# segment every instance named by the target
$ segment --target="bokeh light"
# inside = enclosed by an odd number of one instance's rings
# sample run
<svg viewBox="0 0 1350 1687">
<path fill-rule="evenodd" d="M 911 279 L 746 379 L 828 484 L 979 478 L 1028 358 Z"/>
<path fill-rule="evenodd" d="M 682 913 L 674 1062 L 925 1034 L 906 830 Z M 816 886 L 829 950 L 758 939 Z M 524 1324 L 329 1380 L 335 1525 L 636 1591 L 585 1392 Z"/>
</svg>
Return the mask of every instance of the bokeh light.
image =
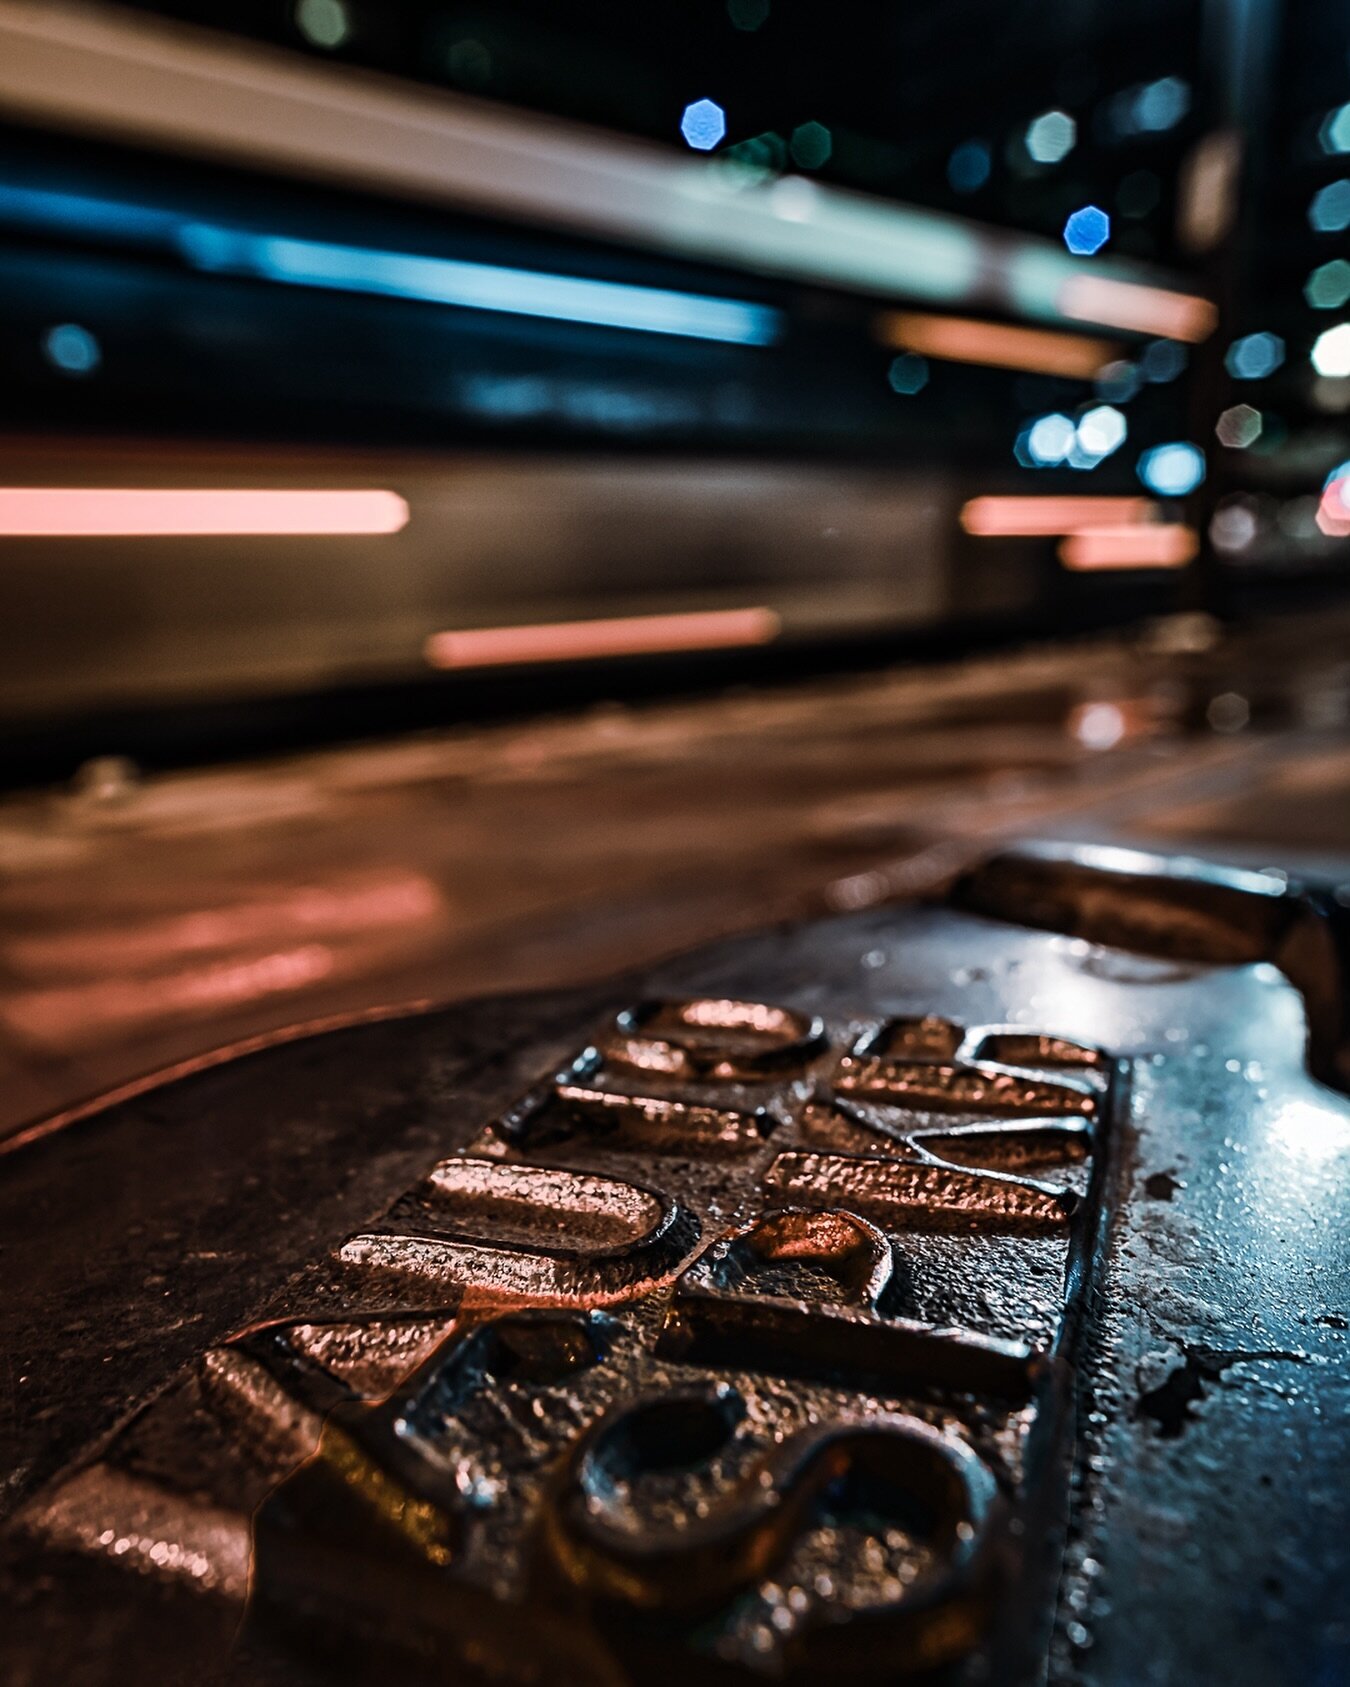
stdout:
<svg viewBox="0 0 1350 1687">
<path fill-rule="evenodd" d="M 1176 379 L 1184 372 L 1188 362 L 1188 354 L 1186 348 L 1178 342 L 1167 340 L 1155 340 L 1147 346 L 1141 356 L 1139 366 L 1144 379 L 1152 384 L 1164 384 Z"/>
<path fill-rule="evenodd" d="M 1337 376 L 1320 376 L 1313 382 L 1309 397 L 1312 405 L 1321 412 L 1339 417 L 1350 413 L 1350 379 Z"/>
<path fill-rule="evenodd" d="M 1077 139 L 1077 126 L 1073 117 L 1062 110 L 1051 110 L 1040 115 L 1029 124 L 1025 134 L 1025 144 L 1028 155 L 1037 163 L 1050 164 L 1059 162 L 1071 152 Z"/>
<path fill-rule="evenodd" d="M 1350 537 L 1350 461 L 1340 463 L 1328 476 L 1314 518 L 1317 529 L 1329 537 Z"/>
<path fill-rule="evenodd" d="M 983 141 L 971 139 L 957 146 L 949 157 L 947 168 L 948 181 L 953 190 L 960 193 L 970 193 L 976 191 L 988 181 L 991 171 L 991 154 L 988 145 Z"/>
<path fill-rule="evenodd" d="M 1241 732 L 1250 722 L 1250 705 L 1247 699 L 1239 693 L 1225 692 L 1214 697 L 1209 703 L 1206 710 L 1206 720 L 1214 731 L 1226 734 Z"/>
<path fill-rule="evenodd" d="M 718 154 L 717 163 L 721 170 L 733 179 L 746 185 L 762 182 L 782 174 L 788 163 L 788 146 L 782 136 L 771 130 L 729 146 Z"/>
<path fill-rule="evenodd" d="M 1240 494 L 1222 499 L 1216 508 L 1209 527 L 1210 539 L 1216 550 L 1228 554 L 1240 552 L 1248 548 L 1256 538 L 1259 530 L 1258 517 L 1251 498 Z"/>
<path fill-rule="evenodd" d="M 1076 441 L 1081 456 L 1092 460 L 1082 466 L 1093 466 L 1120 448 L 1127 436 L 1127 424 L 1124 415 L 1112 406 L 1104 404 L 1090 408 L 1080 417 L 1076 431 Z"/>
<path fill-rule="evenodd" d="M 1260 410 L 1246 404 L 1239 404 L 1223 410 L 1216 424 L 1215 433 L 1221 444 L 1232 449 L 1244 449 L 1253 444 L 1262 434 L 1263 420 Z"/>
<path fill-rule="evenodd" d="M 770 0 L 727 0 L 727 11 L 729 19 L 736 29 L 746 32 L 755 32 L 767 21 L 770 11 Z"/>
<path fill-rule="evenodd" d="M 688 105 L 683 112 L 680 125 L 681 134 L 688 145 L 695 150 L 712 151 L 724 137 L 727 129 L 725 112 L 714 100 L 703 98 Z"/>
<path fill-rule="evenodd" d="M 1350 321 L 1328 329 L 1318 336 L 1311 353 L 1311 361 L 1318 374 L 1327 377 L 1344 377 L 1350 374 Z"/>
<path fill-rule="evenodd" d="M 1350 260 L 1338 258 L 1322 264 L 1310 273 L 1304 287 L 1305 298 L 1310 306 L 1317 309 L 1338 309 L 1350 299 Z"/>
<path fill-rule="evenodd" d="M 1319 500 L 1314 496 L 1304 495 L 1283 502 L 1279 506 L 1276 519 L 1281 532 L 1291 538 L 1300 539 L 1314 538 L 1318 532 L 1318 520 Z"/>
<path fill-rule="evenodd" d="M 1320 233 L 1338 232 L 1350 226 L 1350 179 L 1342 178 L 1321 188 L 1314 196 L 1309 206 L 1308 219 L 1313 230 Z"/>
<path fill-rule="evenodd" d="M 1185 117 L 1191 106 L 1191 86 L 1180 76 L 1167 76 L 1151 82 L 1126 88 L 1111 98 L 1100 114 L 1106 132 L 1121 139 L 1139 135 L 1161 133 L 1173 127 Z"/>
<path fill-rule="evenodd" d="M 1063 237 L 1068 250 L 1075 255 L 1088 256 L 1095 254 L 1105 245 L 1110 236 L 1110 221 L 1106 212 L 1094 205 L 1088 205 L 1071 213 L 1064 226 Z"/>
<path fill-rule="evenodd" d="M 790 149 L 793 161 L 801 168 L 815 169 L 823 166 L 830 157 L 832 149 L 832 138 L 829 129 L 819 122 L 809 121 L 794 129 L 791 136 Z"/>
<path fill-rule="evenodd" d="M 926 385 L 929 378 L 929 367 L 925 358 L 915 353 L 905 353 L 896 357 L 889 366 L 888 382 L 894 392 L 904 395 L 915 395 Z"/>
<path fill-rule="evenodd" d="M 1135 94 L 1130 111 L 1130 123 L 1133 130 L 1139 133 L 1156 133 L 1166 131 L 1180 122 L 1190 109 L 1191 98 L 1189 84 L 1178 76 L 1169 76 L 1144 85 Z"/>
<path fill-rule="evenodd" d="M 1285 357 L 1285 343 L 1277 334 L 1262 331 L 1241 337 L 1230 345 L 1225 356 L 1225 367 L 1235 379 L 1252 380 L 1266 378 L 1281 366 Z"/>
<path fill-rule="evenodd" d="M 1350 152 L 1350 103 L 1345 103 L 1329 113 L 1320 128 L 1319 139 L 1323 150 L 1330 154 L 1340 154 Z"/>
<path fill-rule="evenodd" d="M 1137 364 L 1132 361 L 1120 359 L 1106 364 L 1098 371 L 1094 384 L 1096 393 L 1104 400 L 1114 403 L 1126 403 L 1139 393 L 1142 378 Z"/>
<path fill-rule="evenodd" d="M 1185 496 L 1197 488 L 1205 477 L 1205 460 L 1203 452 L 1191 442 L 1173 442 L 1154 447 L 1143 453 L 1138 462 L 1138 476 L 1149 489 L 1162 496 Z"/>
<path fill-rule="evenodd" d="M 350 36 L 352 27 L 350 13 L 344 0 L 299 0 L 295 10 L 295 21 L 298 30 L 310 44 L 326 49 L 333 49 L 342 45 Z"/>
<path fill-rule="evenodd" d="M 462 37 L 451 43 L 446 52 L 446 66 L 451 78 L 460 84 L 480 88 L 491 80 L 493 66 L 491 53 L 481 40 L 471 37 Z"/>
<path fill-rule="evenodd" d="M 1087 749 L 1102 751 L 1112 748 L 1126 735 L 1126 720 L 1120 706 L 1107 702 L 1094 702 L 1077 706 L 1072 713 L 1069 724 L 1070 733 Z"/>
<path fill-rule="evenodd" d="M 1040 467 L 1057 466 L 1067 460 L 1076 440 L 1076 426 L 1069 417 L 1060 413 L 1051 413 L 1037 419 L 1029 428 L 1026 441 L 1027 451 L 1033 465 Z"/>
<path fill-rule="evenodd" d="M 42 345 L 45 356 L 52 366 L 64 374 L 80 377 L 94 373 L 102 362 L 102 352 L 97 338 L 87 329 L 77 324 L 67 323 L 51 327 L 43 336 Z"/>
</svg>

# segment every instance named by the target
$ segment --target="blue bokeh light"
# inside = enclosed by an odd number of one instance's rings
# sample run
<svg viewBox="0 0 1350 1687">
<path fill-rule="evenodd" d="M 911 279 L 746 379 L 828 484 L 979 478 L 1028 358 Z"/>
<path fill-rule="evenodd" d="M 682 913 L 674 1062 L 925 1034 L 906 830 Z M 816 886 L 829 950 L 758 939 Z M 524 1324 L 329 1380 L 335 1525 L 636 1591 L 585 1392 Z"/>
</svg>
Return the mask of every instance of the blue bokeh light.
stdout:
<svg viewBox="0 0 1350 1687">
<path fill-rule="evenodd" d="M 1305 284 L 1304 297 L 1313 309 L 1338 309 L 1350 299 L 1350 261 L 1342 258 L 1336 258 L 1321 264 L 1311 272 Z"/>
<path fill-rule="evenodd" d="M 1263 331 L 1240 337 L 1230 345 L 1225 356 L 1225 366 L 1234 379 L 1247 380 L 1263 379 L 1280 367 L 1285 358 L 1285 344 L 1281 337 L 1273 333 Z"/>
<path fill-rule="evenodd" d="M 726 116 L 722 108 L 713 100 L 705 98 L 689 104 L 684 110 L 680 125 L 681 134 L 688 145 L 695 150 L 710 151 L 718 145 L 727 132 Z"/>
<path fill-rule="evenodd" d="M 1069 417 L 1060 413 L 1051 413 L 1036 420 L 1029 429 L 1026 442 L 1028 455 L 1037 467 L 1050 467 L 1063 463 L 1068 457 L 1076 442 L 1076 427 Z"/>
<path fill-rule="evenodd" d="M 929 369 L 926 359 L 915 353 L 905 353 L 893 359 L 888 372 L 888 384 L 898 394 L 910 396 L 918 393 L 928 383 Z"/>
<path fill-rule="evenodd" d="M 1329 154 L 1350 153 L 1350 101 L 1329 113 L 1320 129 L 1319 138 L 1322 149 Z"/>
<path fill-rule="evenodd" d="M 1107 364 L 1098 371 L 1094 384 L 1098 396 L 1113 403 L 1126 403 L 1138 394 L 1143 379 L 1136 363 L 1130 360 L 1118 359 Z"/>
<path fill-rule="evenodd" d="M 1314 196 L 1309 206 L 1308 220 L 1314 231 L 1320 233 L 1338 232 L 1350 226 L 1350 179 L 1342 178 L 1324 186 Z"/>
<path fill-rule="evenodd" d="M 1154 447 L 1144 452 L 1139 460 L 1137 472 L 1144 485 L 1160 496 L 1179 497 L 1194 491 L 1204 480 L 1206 469 L 1204 453 L 1191 442 L 1173 442 Z"/>
<path fill-rule="evenodd" d="M 62 373 L 78 377 L 93 373 L 102 362 L 102 352 L 97 338 L 87 329 L 77 324 L 67 323 L 51 327 L 42 338 L 43 350 L 49 362 Z"/>
<path fill-rule="evenodd" d="M 1105 211 L 1094 205 L 1089 205 L 1072 212 L 1064 225 L 1063 238 L 1068 250 L 1075 255 L 1089 256 L 1098 252 L 1110 238 L 1110 219 Z"/>
<path fill-rule="evenodd" d="M 975 192 L 988 181 L 991 171 L 991 156 L 989 147 L 985 142 L 971 139 L 957 146 L 950 156 L 947 167 L 948 182 L 954 191 L 965 194 Z"/>
<path fill-rule="evenodd" d="M 1143 86 L 1135 96 L 1131 112 L 1132 126 L 1136 132 L 1151 133 L 1163 132 L 1175 126 L 1189 111 L 1191 100 L 1189 85 L 1180 77 L 1169 76 Z"/>
<path fill-rule="evenodd" d="M 1147 345 L 1140 359 L 1140 369 L 1145 381 L 1154 384 L 1165 384 L 1179 377 L 1187 367 L 1188 361 L 1187 347 L 1177 342 L 1168 340 L 1156 340 Z"/>
</svg>

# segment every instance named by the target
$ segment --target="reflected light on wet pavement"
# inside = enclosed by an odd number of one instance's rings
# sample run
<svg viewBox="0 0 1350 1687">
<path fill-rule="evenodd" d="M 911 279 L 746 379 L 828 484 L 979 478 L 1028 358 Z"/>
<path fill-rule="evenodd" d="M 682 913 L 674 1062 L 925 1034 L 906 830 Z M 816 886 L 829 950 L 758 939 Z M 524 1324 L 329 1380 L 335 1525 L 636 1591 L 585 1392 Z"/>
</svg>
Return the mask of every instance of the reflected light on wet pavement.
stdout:
<svg viewBox="0 0 1350 1687">
<path fill-rule="evenodd" d="M 581 982 L 773 920 L 924 894 L 978 855 L 1018 835 L 1113 840 L 1219 852 L 1338 849 L 1349 773 L 1335 689 L 1343 632 L 1331 617 L 1314 636 L 1302 631 L 1297 696 L 1288 695 L 1291 664 L 1263 646 L 1222 656 L 1243 664 L 1253 723 L 1236 735 L 1204 726 L 1204 699 L 1239 682 L 1178 679 L 1196 652 L 1109 644 L 803 684 L 795 688 L 629 708 L 606 704 L 571 715 L 300 754 L 266 764 L 143 778 L 116 757 L 101 758 L 67 790 L 18 795 L 0 804 L 0 1073 L 0 1134 L 141 1073 L 300 1021 L 419 999 L 451 999 Z"/>
</svg>

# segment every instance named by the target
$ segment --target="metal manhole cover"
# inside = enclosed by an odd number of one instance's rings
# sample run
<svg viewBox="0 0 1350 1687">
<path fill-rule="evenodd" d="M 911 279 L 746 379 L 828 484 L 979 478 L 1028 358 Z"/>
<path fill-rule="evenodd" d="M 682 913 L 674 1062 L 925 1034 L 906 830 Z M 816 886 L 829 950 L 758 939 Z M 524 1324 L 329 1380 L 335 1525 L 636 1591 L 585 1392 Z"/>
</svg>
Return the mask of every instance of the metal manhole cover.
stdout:
<svg viewBox="0 0 1350 1687">
<path fill-rule="evenodd" d="M 13 1680 L 409 1680 L 595 1683 L 918 1675 L 953 1680 L 1304 1680 L 1309 1659 L 1345 1659 L 1344 1546 L 1332 1528 L 1347 1391 L 1344 1203 L 1350 1108 L 1302 1071 L 1303 1001 L 1283 976 L 1201 929 L 1161 973 L 1114 972 L 1081 927 L 1083 886 L 1060 891 L 1058 937 L 1005 924 L 990 912 L 1052 923 L 1032 892 L 1064 864 L 989 871 L 962 892 L 985 911 L 888 909 L 734 942 L 603 994 L 482 1004 L 273 1048 L 125 1101 L 0 1160 L 13 1412 L 1 1651 Z M 1257 1563 L 1267 1578 L 1262 1632 L 1228 1635 Z M 1312 1509 L 1291 1506 L 1272 1443 L 1299 1449 Z M 1198 1646 L 1191 1613 L 1216 1626 Z"/>
</svg>

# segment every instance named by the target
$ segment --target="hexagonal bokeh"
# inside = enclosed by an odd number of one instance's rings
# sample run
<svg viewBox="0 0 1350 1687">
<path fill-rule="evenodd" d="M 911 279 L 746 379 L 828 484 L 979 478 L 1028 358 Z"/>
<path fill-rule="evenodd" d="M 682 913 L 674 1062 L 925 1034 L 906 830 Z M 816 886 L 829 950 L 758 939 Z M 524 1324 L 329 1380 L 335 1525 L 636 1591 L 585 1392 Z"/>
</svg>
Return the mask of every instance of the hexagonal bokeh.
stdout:
<svg viewBox="0 0 1350 1687">
<path fill-rule="evenodd" d="M 1110 219 L 1105 211 L 1094 205 L 1089 205 L 1072 212 L 1064 225 L 1063 238 L 1068 250 L 1076 255 L 1093 255 L 1105 245 L 1110 237 Z"/>
<path fill-rule="evenodd" d="M 1225 409 L 1216 422 L 1215 433 L 1221 444 L 1232 449 L 1244 449 L 1254 443 L 1261 435 L 1263 423 L 1261 412 L 1248 404 L 1242 403 Z"/>
</svg>

